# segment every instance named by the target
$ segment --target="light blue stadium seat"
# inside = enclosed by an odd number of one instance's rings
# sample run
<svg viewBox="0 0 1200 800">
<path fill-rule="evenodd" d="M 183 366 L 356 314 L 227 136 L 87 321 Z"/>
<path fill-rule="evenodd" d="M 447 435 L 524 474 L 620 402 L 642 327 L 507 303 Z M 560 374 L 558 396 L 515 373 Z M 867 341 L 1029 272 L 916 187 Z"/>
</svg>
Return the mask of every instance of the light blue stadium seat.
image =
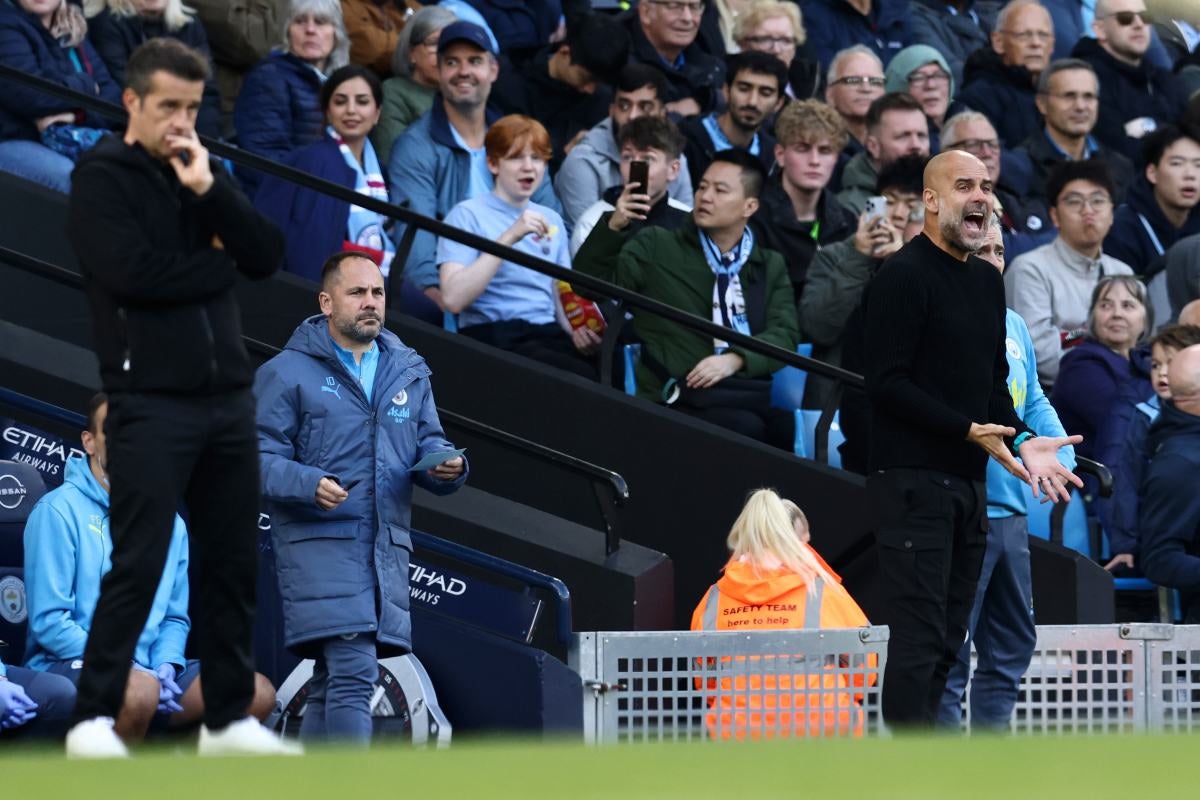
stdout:
<svg viewBox="0 0 1200 800">
<path fill-rule="evenodd" d="M 1063 545 L 1092 558 L 1088 523 L 1083 496 L 1079 492 L 1072 491 L 1071 498 L 1063 520 Z M 1046 540 L 1050 539 L 1051 514 L 1054 507 L 1054 503 L 1040 503 L 1029 495 L 1027 504 L 1028 512 L 1028 528 L 1030 534 Z M 1030 492 L 1027 487 L 1023 491 Z"/>
<path fill-rule="evenodd" d="M 642 350 L 642 344 L 627 344 L 623 346 L 624 388 L 626 395 L 637 396 L 636 364 L 640 361 Z"/>
<path fill-rule="evenodd" d="M 771 406 L 786 410 L 792 410 L 801 408 L 809 372 L 793 366 L 785 366 L 772 375 L 771 398 Z M 797 345 L 796 352 L 801 355 L 811 358 L 812 350 L 812 343 L 801 343 Z"/>
<path fill-rule="evenodd" d="M 797 431 L 795 452 L 799 457 L 815 459 L 815 431 L 821 415 L 820 410 L 798 409 L 795 414 Z M 841 469 L 841 460 L 839 446 L 845 441 L 845 437 L 840 427 L 839 412 L 835 411 L 829 431 L 826 463 L 830 466 Z"/>
<path fill-rule="evenodd" d="M 458 331 L 458 319 L 457 315 L 447 311 L 443 311 L 443 327 L 445 331 L 457 333 Z"/>
</svg>

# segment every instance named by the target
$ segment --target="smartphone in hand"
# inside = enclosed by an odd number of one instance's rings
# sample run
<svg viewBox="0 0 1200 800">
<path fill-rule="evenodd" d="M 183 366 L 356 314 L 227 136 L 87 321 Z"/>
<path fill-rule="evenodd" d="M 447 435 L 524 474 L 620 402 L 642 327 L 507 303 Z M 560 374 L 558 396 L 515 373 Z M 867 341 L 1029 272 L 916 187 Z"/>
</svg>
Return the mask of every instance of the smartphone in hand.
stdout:
<svg viewBox="0 0 1200 800">
<path fill-rule="evenodd" d="M 864 212 L 869 226 L 884 218 L 887 214 L 888 200 L 882 196 L 872 196 L 867 199 L 864 209 Z"/>
<path fill-rule="evenodd" d="M 630 162 L 629 177 L 629 184 L 637 183 L 640 187 L 636 190 L 638 194 L 649 194 L 648 179 L 648 175 L 649 165 L 647 161 L 641 160 L 635 160 Z"/>
</svg>

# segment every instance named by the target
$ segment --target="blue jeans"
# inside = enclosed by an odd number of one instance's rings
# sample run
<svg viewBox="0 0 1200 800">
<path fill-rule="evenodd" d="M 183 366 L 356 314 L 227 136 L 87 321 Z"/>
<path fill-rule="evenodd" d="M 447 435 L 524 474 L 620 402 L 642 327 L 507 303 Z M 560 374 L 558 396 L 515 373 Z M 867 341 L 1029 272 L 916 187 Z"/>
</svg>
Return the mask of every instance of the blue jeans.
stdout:
<svg viewBox="0 0 1200 800">
<path fill-rule="evenodd" d="M 38 706 L 36 717 L 20 727 L 0 732 L 0 738 L 35 737 L 60 737 L 65 734 L 74 704 L 76 692 L 74 686 L 68 679 L 54 674 L 12 666 L 7 667 L 7 676 L 10 681 L 22 687 L 26 693 Z"/>
<path fill-rule="evenodd" d="M 948 677 L 938 716 L 939 724 L 956 727 L 961 724 L 961 703 L 967 682 L 972 637 L 978 654 L 978 661 L 971 684 L 970 701 L 972 729 L 1007 729 L 1017 698 L 1020 681 L 1030 663 L 1036 644 L 1027 520 L 1024 514 L 990 520 L 987 547 L 969 625 L 970 636 L 961 649 Z"/>
<path fill-rule="evenodd" d="M 65 194 L 70 192 L 70 176 L 75 166 L 74 162 L 37 142 L 28 140 L 0 141 L 0 170 L 26 179 Z"/>
<path fill-rule="evenodd" d="M 303 715 L 300 733 L 302 740 L 329 739 L 345 744 L 369 745 L 372 734 L 371 701 L 379 674 L 375 641 L 372 634 L 358 634 L 323 640 L 321 653 L 316 659 L 306 708 Z"/>
</svg>

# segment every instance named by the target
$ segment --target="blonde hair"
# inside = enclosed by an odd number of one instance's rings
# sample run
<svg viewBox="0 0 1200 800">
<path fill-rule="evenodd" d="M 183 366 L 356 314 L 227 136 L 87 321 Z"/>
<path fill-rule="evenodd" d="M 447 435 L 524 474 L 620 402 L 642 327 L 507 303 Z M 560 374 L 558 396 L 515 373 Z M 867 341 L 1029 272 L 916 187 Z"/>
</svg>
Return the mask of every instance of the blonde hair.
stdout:
<svg viewBox="0 0 1200 800">
<path fill-rule="evenodd" d="M 779 2 L 779 0 L 756 0 L 742 13 L 737 18 L 733 29 L 732 38 L 740 44 L 750 30 L 756 28 L 766 20 L 781 17 L 787 18 L 791 24 L 797 47 L 803 45 L 808 38 L 799 7 L 795 2 Z"/>
<path fill-rule="evenodd" d="M 106 7 L 115 18 L 124 18 L 138 16 L 139 12 L 135 5 L 134 0 L 85 0 L 83 6 L 85 14 L 89 19 L 99 15 Z M 191 22 L 196 14 L 195 10 L 183 5 L 182 0 L 168 0 L 163 13 L 163 24 L 169 32 L 177 32 Z"/>
<path fill-rule="evenodd" d="M 849 136 L 844 120 L 839 113 L 827 104 L 814 99 L 792 101 L 778 114 L 775 125 L 775 135 L 778 143 L 786 148 L 801 144 L 815 144 L 823 139 L 827 139 L 835 151 L 840 151 L 846 146 Z"/>
<path fill-rule="evenodd" d="M 775 559 L 787 570 L 802 577 L 810 593 L 815 591 L 815 579 L 819 577 L 828 585 L 837 585 L 835 580 L 816 558 L 811 549 L 801 541 L 795 530 L 793 516 L 788 507 L 789 501 L 785 501 L 773 490 L 764 488 L 753 492 L 733 525 L 727 539 L 732 558 L 746 561 L 757 571 L 768 569 Z M 807 528 L 808 522 L 802 511 L 792 502 L 791 506 Z"/>
</svg>

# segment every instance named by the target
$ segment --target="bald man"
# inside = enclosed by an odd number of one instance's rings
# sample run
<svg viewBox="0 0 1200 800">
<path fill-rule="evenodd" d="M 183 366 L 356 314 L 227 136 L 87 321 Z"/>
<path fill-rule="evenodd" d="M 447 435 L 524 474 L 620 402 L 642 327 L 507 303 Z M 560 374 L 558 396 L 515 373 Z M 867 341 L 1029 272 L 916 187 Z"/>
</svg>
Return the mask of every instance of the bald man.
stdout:
<svg viewBox="0 0 1200 800">
<path fill-rule="evenodd" d="M 1146 577 L 1157 584 L 1180 590 L 1183 596 L 1186 624 L 1200 623 L 1200 556 L 1200 473 L 1200 344 L 1178 351 L 1171 363 L 1169 374 L 1171 399 L 1163 402 L 1161 412 L 1148 433 L 1145 452 L 1151 460 L 1142 487 L 1139 523 L 1142 540 L 1142 564 Z"/>
<path fill-rule="evenodd" d="M 1200 300 L 1194 300 L 1185 305 L 1181 310 L 1178 319 L 1178 324 L 1200 326 Z"/>
<path fill-rule="evenodd" d="M 1032 488 L 1033 497 L 1069 498 L 1068 483 L 1083 484 L 1055 458 L 1059 447 L 1080 442 L 1080 437 L 1038 437 L 1018 416 L 1007 387 L 1006 312 L 1000 272 L 972 254 L 985 244 L 994 204 L 991 179 L 983 162 L 966 152 L 952 151 L 933 158 L 925 170 L 923 195 L 924 231 L 884 263 L 868 288 L 865 301 L 866 387 L 872 414 L 868 488 L 877 516 L 876 534 L 881 577 L 883 621 L 891 630 L 882 704 L 884 718 L 892 728 L 932 726 L 949 672 L 963 641 L 985 550 L 987 527 L 985 478 L 989 456 Z"/>
</svg>

